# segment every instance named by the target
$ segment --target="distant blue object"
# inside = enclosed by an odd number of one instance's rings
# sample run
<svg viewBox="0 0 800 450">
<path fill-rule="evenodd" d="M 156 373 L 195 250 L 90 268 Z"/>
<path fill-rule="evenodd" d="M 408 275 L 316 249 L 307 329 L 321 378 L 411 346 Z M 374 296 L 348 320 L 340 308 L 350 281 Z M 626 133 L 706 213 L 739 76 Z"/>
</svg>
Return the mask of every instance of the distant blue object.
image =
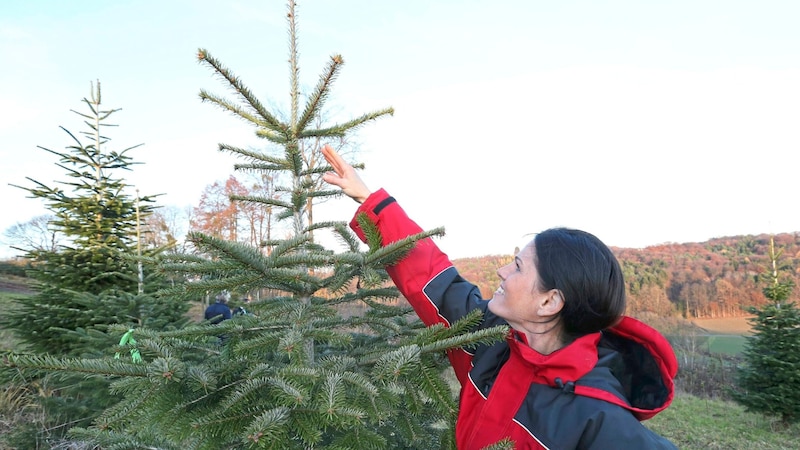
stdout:
<svg viewBox="0 0 800 450">
<path fill-rule="evenodd" d="M 227 300 L 216 300 L 218 301 L 210 305 L 205 311 L 204 316 L 206 320 L 210 320 L 210 323 L 217 324 L 232 317 L 232 313 L 230 308 L 227 304 Z"/>
</svg>

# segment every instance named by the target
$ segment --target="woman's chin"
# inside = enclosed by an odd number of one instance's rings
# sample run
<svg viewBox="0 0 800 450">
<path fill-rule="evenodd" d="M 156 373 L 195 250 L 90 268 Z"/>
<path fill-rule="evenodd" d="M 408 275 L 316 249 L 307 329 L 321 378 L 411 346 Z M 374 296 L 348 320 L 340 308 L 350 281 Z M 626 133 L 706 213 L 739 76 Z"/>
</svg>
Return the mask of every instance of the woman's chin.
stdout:
<svg viewBox="0 0 800 450">
<path fill-rule="evenodd" d="M 497 315 L 497 311 L 496 310 L 498 303 L 498 296 L 495 292 L 495 294 L 493 297 L 488 300 L 487 309 L 491 312 Z"/>
</svg>

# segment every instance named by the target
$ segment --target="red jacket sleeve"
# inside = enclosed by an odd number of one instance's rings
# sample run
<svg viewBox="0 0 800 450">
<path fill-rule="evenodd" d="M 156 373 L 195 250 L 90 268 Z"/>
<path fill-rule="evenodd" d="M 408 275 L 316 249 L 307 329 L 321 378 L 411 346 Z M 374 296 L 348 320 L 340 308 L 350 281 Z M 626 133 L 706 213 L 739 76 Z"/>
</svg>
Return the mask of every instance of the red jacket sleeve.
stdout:
<svg viewBox="0 0 800 450">
<path fill-rule="evenodd" d="M 387 271 L 398 288 L 415 310 L 422 321 L 429 326 L 436 323 L 443 323 L 449 326 L 449 321 L 439 313 L 439 309 L 433 301 L 424 294 L 425 285 L 443 271 L 452 266 L 451 261 L 433 242 L 429 237 L 418 242 L 415 248 L 401 261 L 391 267 L 387 267 Z M 366 213 L 370 220 L 379 228 L 384 246 L 423 231 L 420 227 L 407 216 L 405 212 L 385 190 L 380 189 L 367 198 L 357 211 L 356 216 L 360 213 Z M 351 227 L 364 242 L 366 237 L 354 217 L 350 224 Z"/>
<path fill-rule="evenodd" d="M 430 237 L 418 242 L 405 258 L 386 269 L 395 284 L 414 309 L 422 321 L 429 326 L 440 322 L 448 326 L 475 308 L 482 308 L 486 313 L 485 302 L 481 299 L 479 289 L 459 276 L 448 257 L 436 246 Z M 371 221 L 375 223 L 382 237 L 383 246 L 423 231 L 385 190 L 381 189 L 373 193 L 359 208 L 356 214 L 365 213 Z M 457 377 L 463 384 L 471 367 L 472 354 L 464 350 L 458 350 L 449 352 L 450 360 Z M 364 233 L 355 218 L 349 224 L 361 240 L 365 241 Z"/>
</svg>

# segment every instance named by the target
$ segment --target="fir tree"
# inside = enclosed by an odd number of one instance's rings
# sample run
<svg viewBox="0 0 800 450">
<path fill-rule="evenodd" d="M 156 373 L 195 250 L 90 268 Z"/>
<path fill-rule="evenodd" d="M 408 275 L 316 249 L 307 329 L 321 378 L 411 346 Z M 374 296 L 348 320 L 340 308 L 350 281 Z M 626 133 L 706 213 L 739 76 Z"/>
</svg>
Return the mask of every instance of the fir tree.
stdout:
<svg viewBox="0 0 800 450">
<path fill-rule="evenodd" d="M 12 328 L 19 339 L 32 351 L 60 355 L 77 356 L 86 350 L 81 339 L 73 339 L 62 330 L 88 329 L 104 324 L 119 323 L 119 315 L 102 307 L 104 296 L 126 293 L 133 294 L 138 291 L 138 271 L 133 258 L 137 253 L 135 240 L 140 216 L 146 216 L 152 211 L 154 198 L 149 196 L 138 199 L 128 194 L 125 179 L 113 177 L 118 172 L 128 170 L 136 164 L 127 153 L 139 145 L 119 151 L 107 149 L 109 139 L 105 134 L 105 128 L 114 126 L 107 121 L 119 109 L 101 110 L 101 91 L 99 82 L 92 86 L 91 97 L 82 99 L 89 111 L 85 113 L 73 111 L 83 119 L 89 130 L 80 132 L 90 140 L 86 145 L 72 133 L 62 127 L 75 143 L 62 152 L 38 147 L 59 157 L 57 165 L 65 171 L 70 181 L 49 185 L 28 177 L 34 187 L 19 187 L 29 192 L 30 197 L 43 200 L 54 218 L 48 225 L 64 236 L 66 243 L 54 249 L 33 248 L 25 256 L 31 261 L 32 269 L 30 275 L 37 283 L 38 295 L 21 301 L 19 307 L 2 318 L 4 327 Z M 177 315 L 167 314 L 167 321 L 174 321 L 182 313 L 176 310 Z M 127 309 L 129 300 L 120 300 L 120 304 Z M 145 320 L 138 315 L 133 315 L 136 320 Z"/>
<path fill-rule="evenodd" d="M 30 262 L 30 275 L 36 282 L 37 295 L 20 299 L 0 319 L 0 326 L 13 331 L 23 346 L 21 351 L 64 357 L 94 357 L 106 355 L 119 337 L 105 334 L 108 325 L 147 326 L 157 330 L 183 326 L 188 305 L 151 295 L 163 284 L 158 273 L 148 271 L 148 277 L 141 280 L 135 259 L 137 255 L 136 238 L 139 218 L 152 212 L 153 197 L 134 198 L 126 192 L 128 188 L 123 179 L 114 176 L 121 171 L 130 170 L 134 163 L 128 152 L 137 146 L 118 151 L 109 149 L 106 128 L 112 126 L 107 120 L 118 109 L 102 110 L 100 82 L 92 85 L 90 97 L 82 99 L 88 112 L 73 111 L 82 118 L 88 129 L 79 133 L 89 140 L 87 144 L 64 128 L 74 144 L 62 152 L 39 147 L 59 158 L 58 165 L 71 180 L 50 185 L 28 177 L 33 187 L 21 187 L 33 198 L 43 200 L 53 216 L 48 227 L 64 237 L 62 246 L 31 248 L 26 255 Z M 108 392 L 108 382 L 102 377 L 85 378 L 64 376 L 42 380 L 37 373 L 16 373 L 15 383 L 46 383 L 54 392 L 39 399 L 48 419 L 38 427 L 57 431 L 30 438 L 39 440 L 62 434 L 68 428 L 61 424 L 88 424 L 92 417 L 116 401 Z M 139 284 L 148 283 L 148 294 Z"/>
<path fill-rule="evenodd" d="M 780 264 L 781 252 L 776 252 L 773 239 L 771 239 L 769 256 L 771 264 L 762 276 L 768 284 L 763 290 L 764 296 L 772 302 L 761 308 L 750 308 L 750 312 L 756 316 L 751 319 L 754 332 L 753 336 L 749 338 L 744 353 L 745 365 L 739 369 L 737 380 L 738 390 L 733 393 L 735 399 L 749 410 L 779 416 L 784 423 L 788 424 L 800 420 L 800 352 L 800 308 L 789 298 L 794 284 L 781 278 L 781 273 L 790 267 Z"/>
<path fill-rule="evenodd" d="M 306 449 L 452 448 L 457 397 L 448 384 L 445 353 L 452 348 L 496 341 L 507 334 L 506 327 L 469 331 L 481 319 L 476 313 L 450 326 L 424 327 L 406 304 L 395 302 L 398 294 L 382 267 L 402 259 L 419 239 L 443 234 L 441 229 L 431 230 L 381 248 L 377 228 L 363 216 L 358 218 L 368 237 L 367 251 L 345 222 L 306 223 L 309 202 L 340 194 L 338 190 L 321 190 L 314 180 L 331 167 L 313 166 L 304 151 L 313 151 L 303 141 L 334 139 L 359 126 L 391 113 L 391 109 L 376 111 L 342 123 L 321 127 L 314 127 L 344 60 L 334 55 L 300 111 L 294 1 L 289 1 L 288 11 L 290 43 L 291 110 L 284 121 L 264 106 L 237 77 L 206 51 L 199 50 L 199 61 L 228 83 L 239 99 L 239 104 L 203 91 L 200 98 L 254 125 L 257 135 L 275 145 L 263 150 L 248 150 L 225 144 L 219 147 L 246 160 L 235 169 L 257 171 L 284 181 L 277 188 L 287 195 L 277 198 L 237 197 L 232 200 L 271 206 L 277 219 L 289 224 L 290 237 L 267 242 L 271 251 L 194 232 L 188 236 L 198 253 L 170 256 L 161 264 L 164 271 L 181 273 L 198 280 L 164 292 L 176 298 L 192 298 L 225 289 L 241 292 L 278 292 L 249 305 L 252 314 L 240 315 L 216 325 L 201 324 L 165 333 L 138 326 L 133 332 L 136 344 L 118 348 L 124 358 L 98 360 L 13 357 L 10 365 L 115 377 L 111 391 L 124 399 L 104 412 L 91 426 L 71 430 L 76 438 L 116 448 L 202 449 L 245 448 Z M 322 231 L 335 233 L 344 249 L 338 253 L 313 241 Z M 361 314 L 345 314 L 360 305 Z"/>
</svg>

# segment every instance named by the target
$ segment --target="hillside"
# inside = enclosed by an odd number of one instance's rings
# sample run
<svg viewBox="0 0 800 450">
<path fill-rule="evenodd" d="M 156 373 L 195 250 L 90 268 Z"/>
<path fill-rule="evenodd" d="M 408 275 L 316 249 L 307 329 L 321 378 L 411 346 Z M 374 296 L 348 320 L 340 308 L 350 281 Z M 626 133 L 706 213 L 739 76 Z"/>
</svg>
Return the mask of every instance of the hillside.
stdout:
<svg viewBox="0 0 800 450">
<path fill-rule="evenodd" d="M 770 234 L 715 238 L 701 243 L 670 243 L 638 249 L 612 247 L 612 250 L 620 260 L 626 280 L 629 299 L 629 314 L 649 313 L 664 317 L 681 316 L 689 319 L 735 317 L 747 315 L 746 307 L 762 305 L 766 300 L 762 292 L 764 285 L 759 276 L 767 266 Z M 485 298 L 490 298 L 499 283 L 496 268 L 511 262 L 511 255 L 489 255 L 480 257 L 455 259 L 454 263 L 464 278 L 477 285 Z M 792 277 L 796 286 L 800 284 L 800 232 L 774 235 L 776 248 L 782 251 L 781 261 L 788 269 L 784 275 Z M 0 279 L 0 291 L 31 293 L 22 277 L 6 276 Z M 800 289 L 794 289 L 792 300 L 800 299 Z M 21 273 L 21 268 L 15 264 L 5 264 Z M 15 271 L 0 270 L 7 273 Z"/>
<path fill-rule="evenodd" d="M 0 292 L 5 292 L 13 294 L 31 294 L 34 292 L 25 281 L 21 279 L 9 278 L 0 279 Z"/>
<path fill-rule="evenodd" d="M 770 235 L 718 237 L 702 243 L 665 244 L 638 249 L 612 248 L 623 268 L 628 289 L 630 314 L 648 312 L 663 316 L 679 315 L 688 318 L 706 318 L 737 317 L 747 314 L 746 307 L 762 305 L 766 300 L 762 292 L 764 285 L 759 276 L 767 267 Z M 510 261 L 511 256 L 491 256 L 458 259 L 453 262 L 464 277 L 477 285 L 486 299 L 490 297 L 500 282 L 495 269 Z M 790 268 L 783 274 L 793 278 L 795 285 L 800 284 L 800 232 L 774 235 L 776 249 L 782 250 L 781 263 Z M 795 301 L 800 297 L 800 289 L 794 289 L 792 297 Z"/>
</svg>

